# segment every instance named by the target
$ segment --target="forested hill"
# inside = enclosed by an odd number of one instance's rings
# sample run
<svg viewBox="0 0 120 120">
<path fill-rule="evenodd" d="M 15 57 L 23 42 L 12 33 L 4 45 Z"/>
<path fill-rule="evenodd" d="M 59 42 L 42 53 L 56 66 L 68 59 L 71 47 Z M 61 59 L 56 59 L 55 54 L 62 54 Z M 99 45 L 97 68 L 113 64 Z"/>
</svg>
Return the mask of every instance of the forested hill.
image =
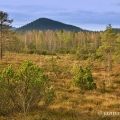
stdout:
<svg viewBox="0 0 120 120">
<path fill-rule="evenodd" d="M 120 33 L 120 28 L 113 28 L 115 32 L 116 30 L 116 33 Z"/>
<path fill-rule="evenodd" d="M 63 29 L 69 31 L 75 31 L 73 30 L 80 31 L 86 31 L 88 30 L 84 30 L 78 27 L 71 25 L 66 24 L 53 20 L 46 18 L 40 18 L 36 20 L 21 27 L 16 30 L 19 31 L 23 31 L 23 32 L 31 30 L 43 30 L 41 31 L 50 30 L 54 30 L 52 31 L 58 30 L 62 30 Z"/>
</svg>

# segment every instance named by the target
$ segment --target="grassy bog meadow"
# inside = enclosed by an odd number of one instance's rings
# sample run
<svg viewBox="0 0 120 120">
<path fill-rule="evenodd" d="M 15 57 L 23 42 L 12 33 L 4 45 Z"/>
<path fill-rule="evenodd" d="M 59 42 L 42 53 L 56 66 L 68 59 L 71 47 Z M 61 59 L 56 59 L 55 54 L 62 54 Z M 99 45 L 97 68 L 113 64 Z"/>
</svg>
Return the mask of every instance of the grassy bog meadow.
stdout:
<svg viewBox="0 0 120 120">
<path fill-rule="evenodd" d="M 104 68 L 102 64 L 98 61 L 95 61 L 91 66 L 92 75 L 95 83 L 96 83 L 97 87 L 96 89 L 92 90 L 82 90 L 78 87 L 74 86 L 72 81 L 76 73 L 77 67 L 82 66 L 86 66 L 86 64 L 91 64 L 90 61 L 80 60 L 74 60 L 72 55 L 68 54 L 59 54 L 59 58 L 58 60 L 58 55 L 50 56 L 52 55 L 42 55 L 32 54 L 16 53 L 6 52 L 3 57 L 3 59 L 0 66 L 1 70 L 2 70 L 8 66 L 8 64 L 12 64 L 15 71 L 17 71 L 19 67 L 23 62 L 27 58 L 28 59 L 38 66 L 44 70 L 49 77 L 50 81 L 49 81 L 52 87 L 55 91 L 55 96 L 53 100 L 50 105 L 44 108 L 43 105 L 43 101 L 41 101 L 38 105 L 33 107 L 27 114 L 26 119 L 31 120 L 38 120 L 42 119 L 55 120 L 60 119 L 60 120 L 64 119 L 67 120 L 92 119 L 90 120 L 97 119 L 109 119 L 107 120 L 115 119 L 119 119 L 119 115 L 108 115 L 111 113 L 104 115 L 105 113 L 103 112 L 119 112 L 120 107 L 119 100 L 119 85 L 120 85 L 119 81 L 120 67 L 118 63 L 114 64 L 113 69 L 114 72 L 111 75 L 111 83 L 109 83 L 109 81 L 104 84 Z M 2 113 L 3 108 L 1 111 L 1 119 L 24 119 L 24 117 L 23 112 L 19 111 L 20 110 L 17 111 L 11 108 L 11 104 L 7 104 L 5 112 L 6 112 L 6 114 Z M 53 64 L 51 61 L 53 58 L 55 61 Z M 36 91 L 39 92 L 41 91 Z M 8 97 L 10 96 L 5 96 Z M 6 99 L 8 98 L 3 98 Z"/>
</svg>

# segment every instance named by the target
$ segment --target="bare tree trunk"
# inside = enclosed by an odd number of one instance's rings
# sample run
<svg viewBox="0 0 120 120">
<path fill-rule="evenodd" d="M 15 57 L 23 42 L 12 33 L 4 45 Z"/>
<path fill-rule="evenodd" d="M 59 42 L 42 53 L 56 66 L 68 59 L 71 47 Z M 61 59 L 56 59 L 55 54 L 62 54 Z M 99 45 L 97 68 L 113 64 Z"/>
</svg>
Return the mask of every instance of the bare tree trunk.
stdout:
<svg viewBox="0 0 120 120">
<path fill-rule="evenodd" d="M 106 65 L 106 61 L 105 59 L 103 64 L 104 66 L 104 79 L 105 83 L 107 83 L 106 76 L 106 72 L 107 66 Z"/>
<path fill-rule="evenodd" d="M 109 68 L 110 66 L 110 71 L 112 71 L 112 53 L 111 50 L 109 56 L 110 61 L 110 65 Z"/>
<path fill-rule="evenodd" d="M 0 36 L 0 60 L 2 60 L 2 51 L 3 53 L 2 48 L 2 29 L 1 27 Z"/>
<path fill-rule="evenodd" d="M 108 54 L 108 81 L 110 85 L 110 54 Z"/>
</svg>

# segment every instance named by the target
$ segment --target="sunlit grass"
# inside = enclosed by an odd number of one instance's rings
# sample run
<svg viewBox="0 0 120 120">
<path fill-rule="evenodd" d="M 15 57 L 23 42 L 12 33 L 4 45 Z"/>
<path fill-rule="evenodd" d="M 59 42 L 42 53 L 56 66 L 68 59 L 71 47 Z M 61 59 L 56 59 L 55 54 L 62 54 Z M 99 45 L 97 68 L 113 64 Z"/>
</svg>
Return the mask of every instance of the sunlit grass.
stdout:
<svg viewBox="0 0 120 120">
<path fill-rule="evenodd" d="M 76 64 L 81 65 L 85 65 L 86 63 L 85 61 L 81 61 L 71 60 L 70 55 L 59 55 L 61 59 L 57 59 L 58 64 L 57 64 L 61 71 L 62 71 L 59 76 L 58 78 L 52 70 L 51 72 L 50 64 L 50 60 L 52 56 L 48 56 L 32 54 L 33 55 L 27 54 L 19 53 L 14 53 L 6 52 L 3 57 L 3 59 L 0 63 L 0 68 L 1 70 L 5 68 L 8 64 L 12 64 L 15 69 L 17 70 L 18 68 L 22 63 L 25 59 L 29 59 L 40 67 L 44 69 L 44 71 L 48 74 L 50 79 L 51 79 L 51 83 L 54 88 L 56 93 L 56 97 L 54 101 L 47 109 L 43 111 L 40 106 L 39 107 L 32 111 L 34 112 L 30 112 L 27 118 L 29 120 L 42 120 L 43 117 L 44 119 L 49 120 L 85 120 L 94 118 L 93 119 L 93 120 L 98 117 L 98 118 L 102 117 L 102 115 L 100 116 L 96 113 L 101 110 L 104 111 L 108 111 L 119 112 L 120 108 L 120 96 L 119 92 L 120 84 L 120 70 L 120 66 L 116 64 L 114 64 L 113 71 L 113 75 L 112 73 L 111 78 L 112 84 L 110 85 L 108 84 L 106 88 L 106 92 L 104 93 L 101 92 L 101 86 L 104 76 L 104 71 L 103 67 L 101 63 L 97 61 L 98 62 L 92 63 L 94 64 L 91 69 L 92 69 L 93 77 L 97 85 L 97 89 L 92 91 L 82 91 L 78 88 L 73 86 L 72 83 L 72 78 L 75 76 L 70 74 L 70 70 L 71 70 L 73 65 Z M 22 113 L 15 113 L 15 115 L 9 115 L 10 118 L 16 120 L 22 120 Z M 1 120 L 6 120 L 9 118 L 7 117 L 0 117 Z M 53 56 L 55 58 L 58 56 Z"/>
</svg>

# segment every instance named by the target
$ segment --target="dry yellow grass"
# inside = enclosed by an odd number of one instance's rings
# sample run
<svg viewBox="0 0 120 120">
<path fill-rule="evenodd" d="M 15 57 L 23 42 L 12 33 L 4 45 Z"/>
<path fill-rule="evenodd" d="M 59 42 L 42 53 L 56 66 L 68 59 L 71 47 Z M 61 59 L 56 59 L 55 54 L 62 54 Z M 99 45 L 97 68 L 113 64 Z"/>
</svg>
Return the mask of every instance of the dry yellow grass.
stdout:
<svg viewBox="0 0 120 120">
<path fill-rule="evenodd" d="M 0 69 L 2 69 L 8 65 L 8 64 L 12 64 L 16 70 L 22 63 L 25 59 L 29 59 L 40 67 L 44 69 L 44 70 L 49 76 L 51 80 L 51 83 L 54 88 L 56 93 L 56 97 L 53 103 L 45 110 L 47 111 L 43 111 L 39 108 L 37 109 L 33 112 L 29 113 L 28 119 L 31 120 L 40 120 L 40 118 L 45 118 L 48 120 L 97 120 L 101 120 L 107 118 L 106 120 L 115 120 L 115 119 L 119 120 L 120 116 L 120 115 L 112 116 L 113 115 L 104 116 L 104 114 L 103 113 L 107 111 L 107 112 L 111 111 L 112 112 L 120 112 L 120 65 L 114 63 L 113 72 L 111 76 L 112 83 L 107 85 L 106 89 L 106 93 L 102 93 L 101 91 L 101 87 L 103 80 L 104 76 L 104 72 L 102 64 L 99 62 L 94 62 L 92 67 L 92 71 L 94 80 L 97 84 L 97 89 L 92 91 L 81 92 L 79 88 L 77 88 L 72 85 L 72 79 L 73 75 L 70 74 L 70 71 L 75 63 L 80 65 L 84 65 L 87 63 L 84 61 L 80 61 L 72 60 L 70 59 L 70 55 L 59 55 L 61 59 L 57 59 L 58 66 L 61 71 L 59 77 L 56 76 L 54 72 L 50 70 L 50 60 L 52 56 L 48 56 L 32 54 L 14 53 L 6 52 L 3 57 L 3 59 L 0 63 Z M 18 114 L 14 115 L 10 115 L 11 119 L 16 120 L 21 120 L 22 118 L 21 119 L 22 114 Z M 8 118 L 2 117 L 1 116 L 1 120 L 3 119 L 7 119 Z M 99 111 L 102 111 L 102 113 L 98 115 Z M 56 55 L 52 57 L 56 58 Z"/>
</svg>

